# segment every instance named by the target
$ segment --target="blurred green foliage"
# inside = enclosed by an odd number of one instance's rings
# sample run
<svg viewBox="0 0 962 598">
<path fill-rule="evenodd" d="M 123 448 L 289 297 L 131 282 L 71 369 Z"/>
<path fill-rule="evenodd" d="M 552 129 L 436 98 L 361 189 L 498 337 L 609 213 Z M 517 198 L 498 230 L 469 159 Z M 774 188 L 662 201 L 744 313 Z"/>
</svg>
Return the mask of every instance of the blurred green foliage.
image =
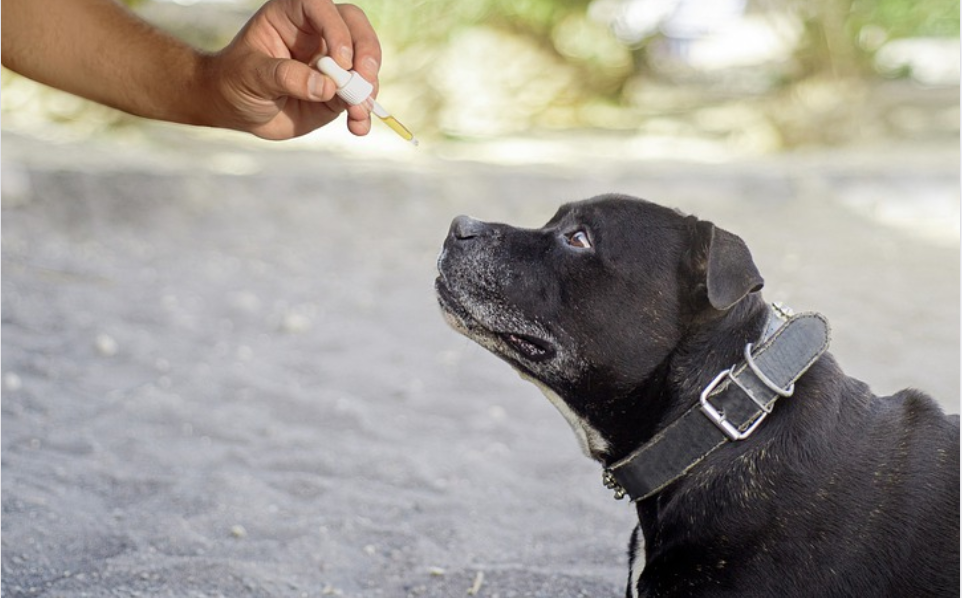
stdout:
<svg viewBox="0 0 962 598">
<path fill-rule="evenodd" d="M 959 0 L 748 0 L 747 15 L 790 22 L 799 35 L 788 55 L 765 64 L 715 71 L 697 70 L 670 55 L 671 41 L 659 32 L 629 44 L 613 35 L 610 18 L 629 0 L 352 0 L 368 14 L 385 49 L 380 88 L 390 95 L 390 107 L 422 136 L 473 137 L 525 134 L 533 130 L 600 129 L 658 136 L 712 136 L 766 151 L 812 143 L 843 143 L 860 136 L 901 134 L 906 126 L 958 132 L 957 88 L 934 105 L 904 106 L 904 95 L 881 101 L 875 91 L 889 77 L 911 77 L 911 66 L 880 72 L 874 58 L 888 41 L 918 37 L 959 38 Z M 214 51 L 227 43 L 261 4 L 261 0 L 197 1 L 122 0 L 149 20 L 205 50 Z M 21 85 L 11 73 L 4 72 L 4 119 L 13 111 L 31 115 L 31 121 L 81 119 L 82 105 Z M 108 127 L 131 122 L 121 114 L 111 117 L 92 109 Z"/>
<path fill-rule="evenodd" d="M 566 26 L 570 29 L 572 20 L 587 21 L 592 0 L 473 0 L 469 3 L 449 0 L 417 0 L 413 2 L 398 2 L 394 0 L 355 0 L 366 12 L 381 36 L 401 48 L 413 45 L 442 45 L 459 31 L 476 26 L 492 27 L 530 38 L 545 48 L 571 58 L 560 46 L 559 41 L 566 39 L 561 30 Z M 887 39 L 915 37 L 958 37 L 960 30 L 959 0 L 800 0 L 777 2 L 761 0 L 749 3 L 748 10 L 797 13 L 808 25 L 807 30 L 815 39 L 803 40 L 803 46 L 831 43 L 832 47 L 821 54 L 823 62 L 815 70 L 830 70 L 831 53 L 852 54 L 870 54 L 874 49 L 861 43 L 865 27 L 873 27 Z M 645 59 L 642 42 L 640 52 L 634 52 L 636 62 Z M 839 36 L 825 35 L 824 30 L 839 30 Z M 871 75 L 869 69 L 862 74 Z"/>
<path fill-rule="evenodd" d="M 712 105 L 726 107 L 735 103 L 765 121 L 752 135 L 773 148 L 821 141 L 842 142 L 866 128 L 846 123 L 850 112 L 869 100 L 867 87 L 884 79 L 873 62 L 875 51 L 892 39 L 933 36 L 959 38 L 958 0 L 748 0 L 747 14 L 786 16 L 800 26 L 800 39 L 788 60 L 724 72 L 699 73 L 665 57 L 666 39 L 660 32 L 629 46 L 617 40 L 597 10 L 598 0 L 474 0 L 466 3 L 449 0 L 354 0 L 368 14 L 385 45 L 385 87 L 409 89 L 410 104 L 424 108 L 418 129 L 436 127 L 447 134 L 472 136 L 469 125 L 451 116 L 452 104 L 469 105 L 473 113 L 496 112 L 505 118 L 514 107 L 525 112 L 524 123 L 503 123 L 487 130 L 497 132 L 521 132 L 524 128 L 585 127 L 637 130 L 653 119 L 665 120 Z M 481 103 L 465 91 L 458 68 L 473 77 L 477 88 L 503 99 Z M 706 123 L 725 129 L 716 119 L 700 117 L 666 127 L 674 134 Z M 528 102 L 525 86 L 552 90 Z M 737 116 L 727 131 L 743 128 L 747 117 Z M 617 0 L 606 0 L 608 12 L 619 6 Z M 527 70 L 523 77 L 514 67 L 523 64 Z M 898 74 L 910 76 L 908 68 Z"/>
<path fill-rule="evenodd" d="M 867 25 L 874 25 L 880 27 L 892 38 L 923 37 L 958 37 L 960 33 L 960 8 L 957 0 L 856 0 L 851 3 L 851 19 L 853 40 L 858 38 L 858 28 Z"/>
</svg>

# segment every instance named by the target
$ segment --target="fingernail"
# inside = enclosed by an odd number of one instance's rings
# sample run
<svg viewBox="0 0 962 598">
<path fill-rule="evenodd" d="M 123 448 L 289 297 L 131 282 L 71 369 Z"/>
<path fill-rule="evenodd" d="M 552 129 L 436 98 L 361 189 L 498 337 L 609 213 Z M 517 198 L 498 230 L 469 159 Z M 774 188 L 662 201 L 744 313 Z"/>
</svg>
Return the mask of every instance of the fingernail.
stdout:
<svg viewBox="0 0 962 598">
<path fill-rule="evenodd" d="M 353 51 L 350 47 L 346 46 L 342 46 L 338 51 L 338 55 L 341 59 L 343 67 L 349 69 L 353 66 Z"/>
<path fill-rule="evenodd" d="M 380 66 L 378 61 L 372 57 L 368 56 L 363 61 L 365 70 L 375 74 L 379 72 Z"/>
<path fill-rule="evenodd" d="M 308 93 L 311 98 L 318 101 L 322 101 L 326 99 L 324 95 L 325 77 L 317 73 L 313 73 L 309 76 L 308 83 Z"/>
</svg>

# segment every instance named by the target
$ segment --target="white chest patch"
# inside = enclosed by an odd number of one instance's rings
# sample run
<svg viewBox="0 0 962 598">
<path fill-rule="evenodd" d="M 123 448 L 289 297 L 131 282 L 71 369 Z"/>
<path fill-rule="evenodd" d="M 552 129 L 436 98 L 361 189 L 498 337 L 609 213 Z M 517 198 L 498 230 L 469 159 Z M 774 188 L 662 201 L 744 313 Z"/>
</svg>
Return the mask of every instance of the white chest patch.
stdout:
<svg viewBox="0 0 962 598">
<path fill-rule="evenodd" d="M 605 438 L 583 418 L 576 413 L 558 394 L 539 381 L 525 374 L 521 374 L 521 377 L 537 386 L 549 401 L 561 414 L 573 430 L 583 453 L 590 458 L 599 459 L 601 455 L 608 450 L 609 444 Z"/>
<path fill-rule="evenodd" d="M 639 543 L 636 548 L 635 552 L 632 556 L 630 572 L 630 584 L 629 586 L 631 598 L 638 598 L 638 585 L 646 564 L 643 535 L 639 534 Z"/>
</svg>

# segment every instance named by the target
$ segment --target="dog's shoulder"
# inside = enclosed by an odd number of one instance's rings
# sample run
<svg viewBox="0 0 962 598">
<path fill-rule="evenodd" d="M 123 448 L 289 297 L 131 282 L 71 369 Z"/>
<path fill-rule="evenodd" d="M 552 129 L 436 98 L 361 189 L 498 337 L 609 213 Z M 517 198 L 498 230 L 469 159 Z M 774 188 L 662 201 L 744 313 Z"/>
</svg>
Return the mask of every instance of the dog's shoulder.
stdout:
<svg viewBox="0 0 962 598">
<path fill-rule="evenodd" d="M 911 388 L 906 388 L 888 396 L 872 397 L 872 413 L 876 421 L 887 428 L 904 431 L 899 437 L 909 433 L 923 450 L 928 449 L 959 447 L 960 420 L 958 414 L 946 414 L 937 402 L 925 392 Z M 956 463 L 958 463 L 958 450 L 955 450 L 956 456 Z"/>
</svg>

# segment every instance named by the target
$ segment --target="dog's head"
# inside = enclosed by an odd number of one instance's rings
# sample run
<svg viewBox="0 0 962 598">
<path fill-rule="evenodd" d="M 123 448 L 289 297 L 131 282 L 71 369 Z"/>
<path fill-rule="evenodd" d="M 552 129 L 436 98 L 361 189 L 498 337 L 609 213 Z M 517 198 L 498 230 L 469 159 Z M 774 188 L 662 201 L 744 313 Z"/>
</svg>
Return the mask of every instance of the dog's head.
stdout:
<svg viewBox="0 0 962 598">
<path fill-rule="evenodd" d="M 708 223 L 647 201 L 609 195 L 563 206 L 541 229 L 524 229 L 458 217 L 453 222 L 438 261 L 437 295 L 448 322 L 456 329 L 510 363 L 519 372 L 537 382 L 574 427 L 586 452 L 597 458 L 605 457 L 613 431 L 604 419 L 640 410 L 638 393 L 694 328 L 727 312 L 745 296 L 761 288 L 762 280 L 744 243 L 739 238 Z"/>
</svg>

